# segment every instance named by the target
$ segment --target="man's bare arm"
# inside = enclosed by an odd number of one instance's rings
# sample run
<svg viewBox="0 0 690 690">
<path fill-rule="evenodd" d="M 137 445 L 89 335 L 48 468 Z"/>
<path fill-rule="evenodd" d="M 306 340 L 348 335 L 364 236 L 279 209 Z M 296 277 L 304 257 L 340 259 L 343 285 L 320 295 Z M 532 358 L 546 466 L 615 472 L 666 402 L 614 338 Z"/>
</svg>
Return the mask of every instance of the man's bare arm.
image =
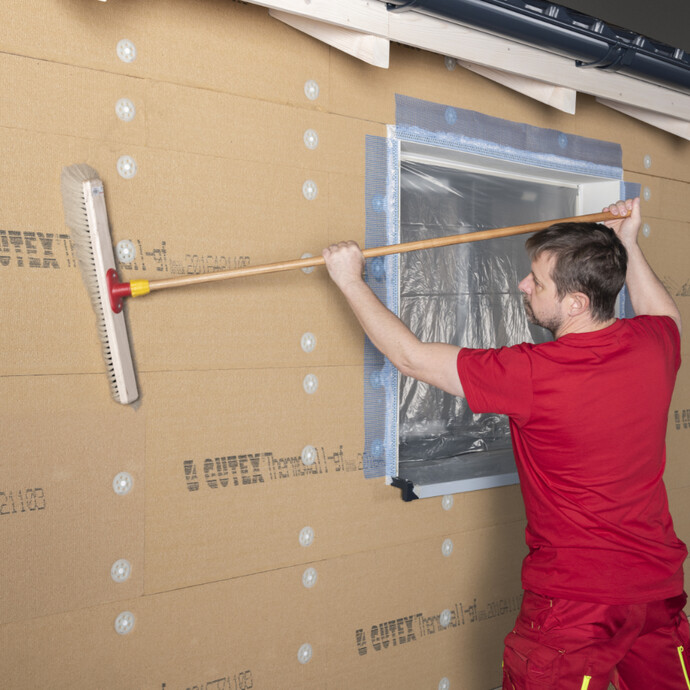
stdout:
<svg viewBox="0 0 690 690">
<path fill-rule="evenodd" d="M 621 240 L 628 253 L 628 265 L 626 277 L 626 283 L 635 314 L 658 315 L 666 315 L 674 319 L 680 331 L 681 327 L 681 316 L 675 302 L 649 265 L 638 244 L 637 239 L 641 223 L 640 202 L 638 198 L 633 200 L 621 201 L 603 210 L 609 210 L 616 215 L 625 213 L 627 208 L 632 213 L 626 218 L 604 223 L 613 229 Z"/>
<path fill-rule="evenodd" d="M 455 396 L 464 396 L 457 369 L 457 358 L 460 347 L 442 343 L 422 343 L 404 323 L 384 306 L 364 281 L 362 277 L 364 258 L 358 245 L 353 242 L 343 242 L 323 250 L 323 255 L 330 275 L 345 297 L 362 327 L 372 342 L 392 363 L 403 374 L 437 387 Z"/>
</svg>

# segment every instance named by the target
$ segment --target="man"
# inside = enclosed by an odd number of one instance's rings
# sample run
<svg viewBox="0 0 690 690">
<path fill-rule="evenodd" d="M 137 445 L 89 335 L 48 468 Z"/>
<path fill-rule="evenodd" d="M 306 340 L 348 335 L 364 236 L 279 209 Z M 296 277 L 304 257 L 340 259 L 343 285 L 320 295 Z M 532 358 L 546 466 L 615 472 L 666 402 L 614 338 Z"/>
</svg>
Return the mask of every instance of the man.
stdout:
<svg viewBox="0 0 690 690">
<path fill-rule="evenodd" d="M 529 552 L 522 566 L 523 602 L 515 627 L 505 640 L 503 688 L 519 690 L 545 689 L 606 690 L 611 682 L 620 690 L 690 690 L 688 654 L 690 639 L 683 587 L 683 564 L 688 551 L 674 533 L 662 477 L 665 461 L 665 436 L 669 406 L 680 359 L 680 315 L 675 303 L 652 271 L 636 242 L 641 223 L 639 198 L 608 207 L 617 218 L 604 225 L 578 223 L 557 225 L 532 236 L 525 245 L 532 261 L 530 274 L 519 283 L 528 319 L 552 331 L 555 341 L 488 350 L 462 349 L 447 343 L 423 343 L 375 297 L 362 278 L 364 259 L 355 242 L 330 246 L 323 253 L 330 276 L 341 290 L 372 342 L 401 372 L 466 399 L 472 411 L 508 414 L 528 523 L 526 533 Z M 637 318 L 621 320 L 614 318 L 615 299 L 625 281 Z"/>
</svg>

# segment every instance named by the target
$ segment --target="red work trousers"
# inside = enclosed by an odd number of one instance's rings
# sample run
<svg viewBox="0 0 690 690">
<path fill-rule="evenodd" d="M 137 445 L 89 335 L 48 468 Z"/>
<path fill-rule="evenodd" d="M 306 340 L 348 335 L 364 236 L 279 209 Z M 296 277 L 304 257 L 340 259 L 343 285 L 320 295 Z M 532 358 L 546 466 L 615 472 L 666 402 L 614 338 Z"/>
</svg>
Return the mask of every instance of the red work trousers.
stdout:
<svg viewBox="0 0 690 690">
<path fill-rule="evenodd" d="M 683 608 L 687 600 L 686 595 L 647 604 L 614 606 L 549 598 L 526 591 L 514 630 L 505 639 L 503 678 L 503 690 L 608 690 L 610 682 L 619 690 L 690 690 L 690 629 Z"/>
</svg>

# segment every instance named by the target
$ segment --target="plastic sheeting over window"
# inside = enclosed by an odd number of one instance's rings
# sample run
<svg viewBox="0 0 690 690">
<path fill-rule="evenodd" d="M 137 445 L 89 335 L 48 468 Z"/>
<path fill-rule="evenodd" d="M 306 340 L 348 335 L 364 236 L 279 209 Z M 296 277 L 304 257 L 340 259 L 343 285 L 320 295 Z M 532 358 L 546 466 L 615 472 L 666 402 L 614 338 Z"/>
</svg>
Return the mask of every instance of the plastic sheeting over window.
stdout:
<svg viewBox="0 0 690 690">
<path fill-rule="evenodd" d="M 399 315 L 423 341 L 454 343 L 463 347 L 501 347 L 523 342 L 542 342 L 551 338 L 550 332 L 528 323 L 517 284 L 531 269 L 524 247 L 525 235 L 410 253 L 401 256 L 399 280 Z M 528 180 L 502 177 L 403 160 L 400 165 L 400 240 L 406 242 L 576 215 L 577 188 Z M 472 413 L 465 400 L 401 375 L 399 385 L 399 464 L 422 463 L 417 469 L 429 474 L 437 464 L 433 461 L 454 459 L 452 474 L 455 480 L 501 475 L 515 475 L 507 417 L 499 415 Z M 448 463 L 444 462 L 444 477 L 449 475 Z M 405 476 L 415 469 L 407 466 Z"/>
</svg>

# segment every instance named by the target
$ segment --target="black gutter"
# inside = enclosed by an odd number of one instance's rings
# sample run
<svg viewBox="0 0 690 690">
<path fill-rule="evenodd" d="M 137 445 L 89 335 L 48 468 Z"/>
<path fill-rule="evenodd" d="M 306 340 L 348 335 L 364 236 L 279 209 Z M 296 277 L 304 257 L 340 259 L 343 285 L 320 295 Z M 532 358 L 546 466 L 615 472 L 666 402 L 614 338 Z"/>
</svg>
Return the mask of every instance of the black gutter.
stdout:
<svg viewBox="0 0 690 690">
<path fill-rule="evenodd" d="M 617 72 L 690 93 L 690 55 L 681 50 L 653 40 L 634 32 L 609 25 L 598 19 L 543 0 L 387 0 L 388 10 L 395 12 L 413 10 L 439 18 L 470 26 L 575 59 L 577 66 Z"/>
</svg>

